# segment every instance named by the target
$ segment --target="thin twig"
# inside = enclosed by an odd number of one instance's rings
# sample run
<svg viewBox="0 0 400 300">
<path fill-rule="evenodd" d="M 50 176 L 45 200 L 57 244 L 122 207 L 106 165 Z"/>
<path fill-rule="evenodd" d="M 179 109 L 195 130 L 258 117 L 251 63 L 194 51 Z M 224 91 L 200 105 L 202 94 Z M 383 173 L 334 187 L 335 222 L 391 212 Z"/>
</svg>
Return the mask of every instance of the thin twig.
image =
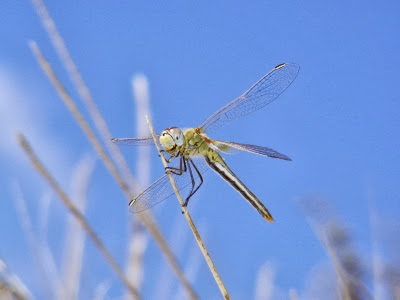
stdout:
<svg viewBox="0 0 400 300">
<path fill-rule="evenodd" d="M 109 264 L 126 287 L 131 292 L 134 297 L 139 299 L 140 297 L 136 289 L 129 281 L 126 277 L 124 273 L 108 250 L 92 228 L 86 220 L 83 214 L 79 211 L 71 200 L 67 195 L 61 188 L 56 181 L 43 165 L 38 158 L 25 138 L 22 134 L 18 134 L 17 138 L 20 145 L 23 149 L 40 175 L 46 180 L 60 198 L 66 206 L 70 212 L 76 219 L 94 243 Z"/>
<path fill-rule="evenodd" d="M 72 58 L 60 34 L 43 1 L 41 0 L 31 0 L 55 49 L 72 82 L 86 107 L 95 126 L 112 157 L 117 164 L 122 173 L 123 176 L 127 181 L 132 191 L 138 189 L 138 186 L 133 176 L 128 167 L 124 157 L 116 145 L 109 142 L 112 137 L 110 131 L 95 102 L 77 67 Z"/>
<path fill-rule="evenodd" d="M 169 227 L 169 237 L 168 239 L 172 249 L 177 257 L 187 257 L 186 251 L 185 251 L 190 232 L 189 231 L 190 229 L 185 226 L 186 221 L 180 214 L 174 215 L 174 221 L 171 220 Z M 169 271 L 168 266 L 163 264 L 164 265 L 160 267 L 158 277 L 155 284 L 155 293 L 151 296 L 155 299 L 169 298 L 173 299 L 180 299 L 169 295 L 172 295 L 173 287 L 173 282 L 174 278 L 171 277 Z M 191 208 L 193 208 L 198 202 L 191 202 Z M 192 282 L 196 281 L 191 279 L 187 276 L 187 272 L 185 272 L 186 277 Z M 194 250 L 198 251 L 197 245 L 191 245 L 197 249 Z M 147 130 L 149 129 L 145 121 Z M 184 264 L 187 265 L 187 260 Z M 201 263 L 203 260 L 201 257 Z"/>
<path fill-rule="evenodd" d="M 128 259 L 126 265 L 126 273 L 133 281 L 136 287 L 140 290 L 143 280 L 143 275 L 145 271 L 144 256 L 148 245 L 149 235 L 147 231 L 143 228 L 143 224 L 136 218 L 130 218 L 130 232 L 128 244 Z M 136 114 L 136 130 L 137 136 L 143 136 L 148 134 L 148 128 L 144 119 L 144 116 L 150 112 L 149 105 L 149 100 L 148 83 L 147 78 L 143 75 L 135 75 L 132 79 L 131 83 Z M 139 147 L 136 162 L 137 170 L 136 174 L 140 174 L 137 180 L 140 186 L 145 187 L 150 184 L 150 176 L 151 164 L 150 155 L 151 147 Z M 129 299 L 130 295 L 126 295 L 123 299 Z"/>
<path fill-rule="evenodd" d="M 196 282 L 196 278 L 199 272 L 202 262 L 202 260 L 197 248 L 195 244 L 191 244 L 190 248 L 187 252 L 187 262 L 185 268 L 185 274 L 190 281 L 192 282 Z M 177 293 L 176 297 L 173 298 L 176 299 L 182 299 L 184 294 L 182 293 L 184 292 L 182 288 L 180 288 Z M 200 226 L 200 231 L 203 231 L 201 227 Z M 206 226 L 202 226 L 203 228 Z"/>
<path fill-rule="evenodd" d="M 6 263 L 0 258 L 0 299 L 10 299 L 25 300 L 34 299 L 30 292 L 18 276 L 11 272 Z"/>
<path fill-rule="evenodd" d="M 129 188 L 125 182 L 119 174 L 118 170 L 112 162 L 108 155 L 97 138 L 96 138 L 95 134 L 86 121 L 76 105 L 63 86 L 59 80 L 56 76 L 50 65 L 45 58 L 41 52 L 38 46 L 35 42 L 31 41 L 29 45 L 40 65 L 46 74 L 66 105 L 73 115 L 88 139 L 91 142 L 101 159 L 109 170 L 112 175 L 116 178 L 119 185 L 125 191 L 129 191 Z"/>
<path fill-rule="evenodd" d="M 371 259 L 372 265 L 372 292 L 374 300 L 379 300 L 384 299 L 383 280 L 384 282 L 384 268 L 381 256 L 379 252 L 378 233 L 377 231 L 379 219 L 373 204 L 373 197 L 372 193 L 370 189 L 368 189 L 368 202 L 369 218 L 369 222 L 370 230 L 372 255 Z"/>
<path fill-rule="evenodd" d="M 289 299 L 292 300 L 299 300 L 298 294 L 297 294 L 296 290 L 292 288 L 292 289 L 289 290 Z"/>
<path fill-rule="evenodd" d="M 19 184 L 15 181 L 14 186 L 14 199 L 19 220 L 30 248 L 33 260 L 33 266 L 35 269 L 44 296 L 50 299 L 55 297 L 55 293 L 54 288 L 59 284 L 59 277 L 52 267 L 53 265 L 53 259 L 43 254 L 45 248 L 39 242 L 34 232 L 31 219 Z"/>
<path fill-rule="evenodd" d="M 131 223 L 132 230 L 133 234 L 129 244 L 128 252 L 129 254 L 127 263 L 126 274 L 139 290 L 140 290 L 143 281 L 144 267 L 143 268 L 144 255 L 147 248 L 148 242 L 148 234 L 142 224 L 140 224 L 135 218 Z M 127 292 L 122 299 L 130 299 L 130 296 Z"/>
<path fill-rule="evenodd" d="M 200 235 L 186 207 L 178 189 L 171 173 L 167 172 L 169 178 L 172 186 L 180 204 L 183 212 L 192 231 L 202 253 L 215 280 L 225 300 L 226 299 L 231 299 L 220 276 L 215 265 L 214 264 L 209 253 L 208 252 L 203 241 L 202 240 Z M 168 165 L 162 152 L 155 133 L 149 118 L 146 115 L 146 120 L 147 122 L 162 162 L 164 166 L 164 168 L 168 168 Z"/>
<path fill-rule="evenodd" d="M 312 229 L 314 233 L 321 243 L 325 249 L 332 262 L 333 267 L 336 273 L 340 287 L 341 297 L 346 300 L 349 299 L 353 299 L 352 294 L 352 288 L 355 287 L 361 291 L 365 299 L 374 299 L 370 293 L 365 285 L 357 278 L 352 274 L 346 271 L 340 258 L 339 254 L 337 250 L 333 245 L 331 240 L 327 234 L 327 230 L 328 218 L 326 214 L 326 208 L 327 206 L 324 202 L 325 211 L 318 210 L 318 214 L 313 216 L 313 219 L 310 215 L 306 215 L 306 219 Z M 319 199 L 314 199 L 314 205 L 318 208 L 321 204 Z M 315 220 L 318 216 L 319 213 L 320 217 L 319 223 Z M 318 224 L 324 221 L 324 225 Z"/>
<path fill-rule="evenodd" d="M 43 56 L 35 42 L 31 42 L 30 45 L 31 49 L 43 70 L 54 86 L 67 107 L 75 118 L 79 125 L 107 168 L 122 190 L 129 201 L 134 198 L 128 186 L 107 154 L 99 141 L 70 96 L 62 85 L 49 64 Z M 190 299 L 197 299 L 195 292 L 186 278 L 169 246 L 168 246 L 157 225 L 148 213 L 143 213 L 138 215 L 139 218 L 150 232 L 162 252 L 171 266 L 176 275 L 183 285 Z"/>
<path fill-rule="evenodd" d="M 85 243 L 85 236 L 82 229 L 73 215 L 69 215 L 64 247 L 61 272 L 62 284 L 58 290 L 57 297 L 59 300 L 76 299 L 79 292 L 80 282 L 82 270 L 83 258 Z M 89 185 L 95 165 L 95 159 L 91 156 L 85 156 L 78 164 L 74 172 L 71 182 L 72 187 L 71 198 L 75 200 L 76 207 L 84 214 L 87 204 L 87 194 Z"/>
<path fill-rule="evenodd" d="M 272 263 L 271 262 L 267 262 L 262 265 L 258 271 L 257 280 L 256 278 L 255 295 L 255 299 L 258 300 L 266 300 L 273 299 L 274 290 L 275 286 L 274 284 L 275 274 L 275 269 Z"/>
</svg>

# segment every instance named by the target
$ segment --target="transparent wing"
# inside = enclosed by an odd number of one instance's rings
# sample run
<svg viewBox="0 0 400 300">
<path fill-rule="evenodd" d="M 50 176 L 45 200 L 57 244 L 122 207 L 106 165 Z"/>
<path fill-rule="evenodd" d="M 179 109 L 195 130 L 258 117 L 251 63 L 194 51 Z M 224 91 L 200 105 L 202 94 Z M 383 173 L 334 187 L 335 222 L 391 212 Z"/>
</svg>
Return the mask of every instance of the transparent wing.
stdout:
<svg viewBox="0 0 400 300">
<path fill-rule="evenodd" d="M 239 97 L 229 103 L 207 118 L 199 127 L 205 131 L 210 132 L 218 128 L 243 116 L 253 112 L 265 106 L 273 101 L 283 92 L 287 89 L 297 76 L 300 67 L 296 64 L 292 63 L 285 63 L 277 66 L 265 75 L 251 87 Z"/>
<path fill-rule="evenodd" d="M 112 138 L 111 141 L 116 144 L 121 145 L 137 146 L 141 146 L 154 145 L 154 141 L 151 135 L 147 137 L 143 137 L 127 138 Z M 157 138 L 159 138 L 159 135 L 157 135 Z"/>
<path fill-rule="evenodd" d="M 291 159 L 287 156 L 276 151 L 270 148 L 255 145 L 247 144 L 243 144 L 231 142 L 214 140 L 212 142 L 214 146 L 215 146 L 221 151 L 227 153 L 234 153 L 236 149 L 237 150 L 244 151 L 260 155 L 291 161 Z"/>
<path fill-rule="evenodd" d="M 130 212 L 137 213 L 143 211 L 159 203 L 169 197 L 175 194 L 170 182 L 168 175 L 166 173 L 162 176 L 152 184 L 145 190 L 135 198 L 133 203 L 130 207 Z M 192 180 L 188 169 L 186 172 L 181 175 L 172 174 L 177 186 L 181 193 L 184 201 L 187 196 L 186 190 L 190 190 Z M 192 158 L 194 163 L 201 173 L 203 173 L 209 169 L 208 165 L 206 163 L 203 158 L 199 157 L 200 158 Z M 192 173 L 197 185 L 200 181 L 200 180 L 198 175 L 192 167 Z"/>
</svg>

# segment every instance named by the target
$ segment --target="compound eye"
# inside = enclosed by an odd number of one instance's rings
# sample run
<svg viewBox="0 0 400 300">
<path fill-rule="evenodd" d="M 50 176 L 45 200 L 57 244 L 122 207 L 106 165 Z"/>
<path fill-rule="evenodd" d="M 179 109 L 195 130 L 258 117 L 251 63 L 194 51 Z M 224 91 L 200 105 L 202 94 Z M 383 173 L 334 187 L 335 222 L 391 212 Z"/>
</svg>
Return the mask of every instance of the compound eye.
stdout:
<svg viewBox="0 0 400 300">
<path fill-rule="evenodd" d="M 171 135 L 176 142 L 177 145 L 180 146 L 183 144 L 184 140 L 182 131 L 179 128 L 175 127 L 174 127 L 169 130 L 169 131 Z"/>
<path fill-rule="evenodd" d="M 174 127 L 170 129 L 170 133 L 173 135 L 179 136 L 181 134 L 181 130 L 179 128 L 175 127 Z"/>
</svg>

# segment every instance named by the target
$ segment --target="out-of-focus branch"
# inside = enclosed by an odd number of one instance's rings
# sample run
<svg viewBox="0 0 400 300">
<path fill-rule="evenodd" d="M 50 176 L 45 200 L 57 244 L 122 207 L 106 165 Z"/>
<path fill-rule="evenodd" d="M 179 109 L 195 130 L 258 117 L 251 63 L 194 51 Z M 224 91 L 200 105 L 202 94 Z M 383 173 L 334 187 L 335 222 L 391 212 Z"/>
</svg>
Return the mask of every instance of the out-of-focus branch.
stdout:
<svg viewBox="0 0 400 300">
<path fill-rule="evenodd" d="M 289 292 L 289 299 L 292 300 L 299 300 L 298 294 L 297 293 L 295 289 L 290 289 Z"/>
<path fill-rule="evenodd" d="M 131 223 L 132 231 L 133 235 L 129 243 L 128 254 L 127 268 L 126 273 L 132 282 L 140 289 L 143 279 L 144 268 L 143 261 L 144 254 L 147 247 L 148 241 L 148 234 L 143 226 L 137 220 L 133 220 Z M 125 295 L 123 299 L 130 299 L 129 295 Z"/>
<path fill-rule="evenodd" d="M 145 229 L 136 218 L 130 218 L 130 238 L 128 244 L 128 257 L 126 269 L 127 274 L 135 284 L 139 291 L 142 284 L 145 267 L 143 258 L 146 250 L 149 238 L 148 232 Z M 149 91 L 147 78 L 143 75 L 135 75 L 131 82 L 136 114 L 136 132 L 137 136 L 143 136 L 148 135 L 148 128 L 144 119 L 145 115 L 150 113 L 149 102 Z M 150 184 L 150 176 L 151 164 L 150 155 L 151 147 L 139 147 L 136 162 L 136 174 L 141 174 L 138 178 L 138 182 L 140 186 L 145 187 Z M 127 295 L 123 298 L 128 299 L 129 295 Z"/>
<path fill-rule="evenodd" d="M 357 256 L 352 253 L 349 243 L 349 239 L 346 231 L 337 220 L 329 216 L 330 210 L 326 207 L 329 207 L 328 203 L 319 198 L 313 197 L 302 199 L 302 204 L 306 212 L 308 222 L 328 254 L 331 260 L 338 279 L 341 296 L 344 300 L 372 299 L 372 296 L 362 281 L 360 268 Z"/>
<path fill-rule="evenodd" d="M 175 193 L 182 208 L 183 213 L 185 216 L 189 225 L 198 244 L 200 249 L 215 280 L 221 293 L 225 299 L 231 299 L 220 276 L 217 269 L 212 260 L 210 255 L 207 250 L 203 241 L 186 207 L 178 189 L 171 173 L 167 172 L 172 186 Z M 146 119 L 156 146 L 160 157 L 164 167 L 165 168 L 169 167 L 162 152 L 155 133 L 149 118 L 146 115 Z"/>
<path fill-rule="evenodd" d="M 5 262 L 0 258 L 0 299 L 11 299 L 24 300 L 33 299 L 29 291 L 22 282 L 15 274 L 11 273 L 7 266 Z"/>
<path fill-rule="evenodd" d="M 54 267 L 54 262 L 50 253 L 49 255 L 49 249 L 44 249 L 43 245 L 40 245 L 37 238 L 34 233 L 32 224 L 21 189 L 17 183 L 14 183 L 14 189 L 15 193 L 14 198 L 17 214 L 32 254 L 34 267 L 35 267 L 38 274 L 38 279 L 45 297 L 50 299 L 55 297 L 54 290 L 59 283 L 59 279 Z M 45 251 L 48 255 L 44 255 Z"/>
<path fill-rule="evenodd" d="M 55 24 L 42 0 L 31 0 L 34 6 L 52 43 L 77 91 L 87 109 L 92 120 L 109 152 L 121 171 L 123 176 L 127 181 L 131 189 L 131 191 L 138 190 L 138 186 L 132 174 L 129 169 L 123 156 L 116 145 L 109 142 L 112 137 L 110 131 L 95 102 L 91 94 L 69 52 L 62 37 L 59 33 Z"/>
<path fill-rule="evenodd" d="M 149 90 L 147 77 L 141 74 L 136 74 L 132 79 L 132 91 L 134 95 L 135 109 L 136 115 L 135 119 L 136 123 L 136 136 L 145 136 L 149 135 L 149 130 L 145 118 L 146 115 L 150 115 L 149 98 Z M 150 175 L 151 165 L 150 152 L 152 147 L 138 147 L 138 153 L 136 161 L 136 174 L 140 174 L 137 180 L 141 187 L 147 187 L 150 183 L 151 176 Z"/>
<path fill-rule="evenodd" d="M 140 297 L 136 289 L 130 282 L 126 277 L 124 273 L 103 243 L 81 213 L 73 203 L 67 195 L 61 188 L 56 181 L 52 176 L 46 169 L 35 154 L 27 141 L 22 134 L 18 134 L 18 141 L 20 145 L 23 149 L 34 167 L 38 172 L 46 180 L 63 202 L 66 206 L 70 212 L 76 219 L 82 227 L 107 261 L 126 287 L 132 294 L 135 298 L 139 299 Z"/>
<path fill-rule="evenodd" d="M 68 215 L 68 222 L 66 235 L 63 250 L 64 248 L 61 273 L 62 283 L 58 289 L 58 300 L 78 299 L 83 258 L 85 243 L 85 237 L 82 229 L 73 215 Z M 82 159 L 80 161 L 75 169 L 71 182 L 71 197 L 75 202 L 76 207 L 83 213 L 85 212 L 87 200 L 87 192 L 92 174 L 95 164 L 95 159 L 87 155 Z"/>
<path fill-rule="evenodd" d="M 258 300 L 268 300 L 273 299 L 274 285 L 275 273 L 275 269 L 272 264 L 271 262 L 266 262 L 259 269 L 256 283 L 255 292 L 255 299 Z"/>
<path fill-rule="evenodd" d="M 88 139 L 91 143 L 102 160 L 111 173 L 117 181 L 123 191 L 129 192 L 129 188 L 125 182 L 120 175 L 117 169 L 113 163 L 97 138 L 95 134 L 88 124 L 70 96 L 69 95 L 59 80 L 56 76 L 50 65 L 45 58 L 38 47 L 36 43 L 32 41 L 29 45 L 40 65 L 61 97 L 65 104 L 73 115 Z"/>
</svg>

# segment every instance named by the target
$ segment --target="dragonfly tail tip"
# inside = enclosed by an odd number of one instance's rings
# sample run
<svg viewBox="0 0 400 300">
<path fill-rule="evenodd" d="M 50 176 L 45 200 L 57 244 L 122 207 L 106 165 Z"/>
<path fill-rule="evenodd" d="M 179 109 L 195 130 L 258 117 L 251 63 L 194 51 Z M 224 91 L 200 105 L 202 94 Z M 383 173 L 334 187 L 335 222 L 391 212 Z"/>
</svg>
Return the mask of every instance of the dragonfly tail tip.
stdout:
<svg viewBox="0 0 400 300">
<path fill-rule="evenodd" d="M 274 222 L 274 217 L 273 219 L 272 215 L 264 215 L 264 218 L 270 223 Z"/>
</svg>

